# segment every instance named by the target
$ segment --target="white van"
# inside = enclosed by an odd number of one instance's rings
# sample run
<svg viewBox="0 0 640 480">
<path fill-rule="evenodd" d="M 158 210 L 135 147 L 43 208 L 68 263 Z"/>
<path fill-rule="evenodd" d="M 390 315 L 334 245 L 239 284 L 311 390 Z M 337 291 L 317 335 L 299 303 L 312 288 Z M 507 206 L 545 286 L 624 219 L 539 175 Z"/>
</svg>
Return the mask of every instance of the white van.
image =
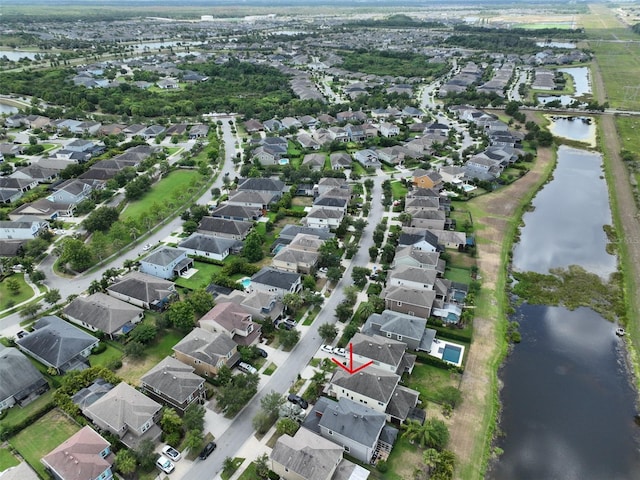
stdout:
<svg viewBox="0 0 640 480">
<path fill-rule="evenodd" d="M 249 364 L 245 362 L 240 362 L 238 365 L 238 369 L 243 372 L 246 373 L 255 374 L 258 372 L 256 368 Z"/>
</svg>

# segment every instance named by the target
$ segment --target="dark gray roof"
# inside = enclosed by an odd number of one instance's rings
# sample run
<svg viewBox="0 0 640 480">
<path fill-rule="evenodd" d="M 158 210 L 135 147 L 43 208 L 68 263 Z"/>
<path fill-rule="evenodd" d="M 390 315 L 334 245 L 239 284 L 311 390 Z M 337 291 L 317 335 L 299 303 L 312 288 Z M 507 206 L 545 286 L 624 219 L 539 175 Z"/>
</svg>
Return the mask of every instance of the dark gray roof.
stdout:
<svg viewBox="0 0 640 480">
<path fill-rule="evenodd" d="M 337 369 L 334 374 L 331 380 L 331 384 L 357 393 L 376 401 L 386 403 L 390 400 L 395 389 L 400 379 L 398 375 L 371 366 L 355 374 L 351 374 L 342 369 Z"/>
<path fill-rule="evenodd" d="M 314 202 L 314 206 L 325 207 L 337 207 L 344 208 L 348 205 L 348 200 L 344 198 L 331 197 L 325 196 L 317 198 Z"/>
<path fill-rule="evenodd" d="M 0 402 L 12 397 L 33 385 L 39 382 L 47 383 L 45 379 L 26 356 L 16 348 L 5 347 L 0 343 Z"/>
<path fill-rule="evenodd" d="M 399 238 L 398 245 L 403 246 L 413 245 L 422 241 L 425 241 L 436 248 L 438 245 L 438 240 L 437 236 L 428 230 L 425 230 L 420 233 L 402 233 Z"/>
<path fill-rule="evenodd" d="M 72 402 L 82 410 L 101 398 L 115 386 L 101 378 L 97 378 L 92 384 L 82 389 L 71 397 Z"/>
<path fill-rule="evenodd" d="M 291 240 L 301 233 L 304 234 L 316 235 L 322 240 L 327 240 L 335 237 L 335 234 L 330 232 L 326 229 L 321 228 L 307 227 L 290 224 L 284 226 L 280 233 L 279 238 L 282 239 L 287 239 Z"/>
<path fill-rule="evenodd" d="M 162 247 L 156 250 L 155 250 L 145 258 L 141 262 L 162 266 L 166 266 L 172 263 L 177 259 L 182 256 L 186 254 L 186 251 L 181 249 L 169 247 Z"/>
<path fill-rule="evenodd" d="M 262 214 L 260 208 L 256 207 L 247 207 L 236 205 L 222 204 L 213 210 L 210 215 L 214 217 L 230 217 L 240 219 L 253 219 L 258 217 Z"/>
<path fill-rule="evenodd" d="M 21 348 L 29 352 L 57 368 L 61 367 L 78 355 L 87 348 L 99 342 L 96 338 L 56 316 L 45 316 L 36 322 L 32 333 L 16 341 Z"/>
<path fill-rule="evenodd" d="M 293 284 L 300 280 L 300 275 L 296 273 L 287 272 L 279 270 L 273 268 L 265 267 L 251 277 L 252 283 L 259 283 L 287 290 L 289 290 Z"/>
<path fill-rule="evenodd" d="M 162 300 L 174 293 L 174 283 L 160 278 L 138 272 L 131 272 L 123 277 L 122 280 L 110 286 L 107 290 L 134 298 L 149 303 Z"/>
<path fill-rule="evenodd" d="M 282 192 L 285 187 L 285 183 L 281 181 L 276 179 L 264 178 L 247 178 L 240 181 L 238 186 L 238 190 L 272 191 L 273 192 Z"/>
<path fill-rule="evenodd" d="M 166 357 L 145 374 L 141 378 L 142 384 L 154 390 L 158 390 L 163 394 L 173 399 L 178 403 L 183 403 L 187 401 L 188 397 L 200 388 L 204 381 L 203 379 L 194 373 L 194 368 L 181 362 L 173 357 Z"/>
<path fill-rule="evenodd" d="M 351 339 L 354 354 L 359 355 L 386 365 L 391 365 L 397 367 L 401 362 L 405 353 L 407 346 L 404 342 L 399 341 L 377 335 L 367 335 L 357 332 Z"/>
<path fill-rule="evenodd" d="M 253 223 L 244 221 L 232 220 L 215 217 L 205 216 L 202 219 L 198 228 L 201 230 L 232 235 L 244 235 L 252 228 Z"/>
<path fill-rule="evenodd" d="M 236 347 L 236 343 L 228 336 L 224 334 L 218 334 L 210 332 L 198 327 L 196 327 L 185 337 L 173 347 L 173 350 L 183 353 L 203 362 L 210 365 L 217 366 L 219 359 L 227 356 Z"/>
<path fill-rule="evenodd" d="M 391 398 L 387 407 L 386 412 L 393 417 L 398 418 L 404 421 L 412 410 L 417 404 L 419 393 L 415 391 L 402 386 L 398 385 Z"/>
<path fill-rule="evenodd" d="M 77 297 L 68 305 L 64 308 L 63 313 L 69 317 L 85 323 L 92 326 L 105 333 L 111 334 L 121 329 L 123 326 L 137 318 L 143 310 L 137 307 L 100 292 L 98 292 L 87 297 Z"/>
<path fill-rule="evenodd" d="M 279 438 L 270 455 L 272 461 L 278 463 L 305 480 L 329 480 L 329 475 L 342 458 L 344 448 L 306 429 L 300 428 L 293 438 L 285 434 Z"/>
<path fill-rule="evenodd" d="M 179 244 L 180 247 L 185 248 L 218 254 L 222 254 L 226 251 L 242 244 L 239 241 L 235 240 L 196 233 L 194 233 Z"/>
<path fill-rule="evenodd" d="M 344 397 L 337 402 L 321 396 L 303 424 L 306 429 L 310 427 L 317 418 L 318 427 L 323 427 L 346 437 L 362 445 L 375 446 L 386 420 L 386 415 Z M 313 432 L 317 430 L 310 428 Z"/>
<path fill-rule="evenodd" d="M 427 323 L 426 319 L 413 316 L 388 310 L 384 310 L 381 314 L 373 313 L 367 320 L 362 329 L 362 333 L 370 332 L 372 324 L 379 325 L 381 331 L 400 335 L 404 338 L 408 338 L 416 340 L 420 340 L 423 336 Z"/>
</svg>

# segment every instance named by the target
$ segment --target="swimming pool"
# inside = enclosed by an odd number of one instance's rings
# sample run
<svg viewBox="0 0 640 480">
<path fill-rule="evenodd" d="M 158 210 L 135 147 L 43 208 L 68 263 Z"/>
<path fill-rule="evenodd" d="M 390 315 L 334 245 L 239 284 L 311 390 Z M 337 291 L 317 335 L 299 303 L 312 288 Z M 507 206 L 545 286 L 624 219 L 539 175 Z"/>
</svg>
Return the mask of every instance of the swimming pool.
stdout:
<svg viewBox="0 0 640 480">
<path fill-rule="evenodd" d="M 446 345 L 442 354 L 442 360 L 458 365 L 460 363 L 460 359 L 462 348 L 450 345 Z"/>
<path fill-rule="evenodd" d="M 283 158 L 282 158 L 278 160 L 279 165 L 288 165 L 289 163 L 289 159 Z"/>
<path fill-rule="evenodd" d="M 247 277 L 245 278 L 243 278 L 240 282 L 243 286 L 245 289 L 249 289 L 251 285 L 251 279 Z"/>
<path fill-rule="evenodd" d="M 475 190 L 477 187 L 473 185 L 467 184 L 463 184 L 462 187 L 465 192 L 469 192 Z"/>
</svg>

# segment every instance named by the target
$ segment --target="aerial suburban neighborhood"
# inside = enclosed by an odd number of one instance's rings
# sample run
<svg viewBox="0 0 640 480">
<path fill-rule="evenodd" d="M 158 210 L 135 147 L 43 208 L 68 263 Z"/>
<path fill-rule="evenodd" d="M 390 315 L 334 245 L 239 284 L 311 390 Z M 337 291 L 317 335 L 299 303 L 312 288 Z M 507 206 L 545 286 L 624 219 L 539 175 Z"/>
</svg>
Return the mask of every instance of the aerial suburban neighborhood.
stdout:
<svg viewBox="0 0 640 480">
<path fill-rule="evenodd" d="M 510 356 L 517 369 L 520 343 L 546 344 L 552 353 L 564 350 L 530 331 L 530 308 L 564 309 L 556 317 L 587 310 L 604 322 L 588 330 L 614 332 L 605 348 L 629 359 L 614 375 L 586 372 L 584 378 L 612 376 L 625 387 L 634 382 L 637 323 L 624 285 L 636 285 L 636 246 L 624 239 L 640 228 L 637 215 L 618 212 L 637 211 L 637 151 L 631 138 L 603 141 L 599 132 L 632 131 L 639 87 L 614 88 L 611 75 L 593 18 L 605 18 L 611 30 L 640 35 L 640 11 L 630 6 L 545 4 L 541 13 L 526 4 L 501 6 L 406 6 L 396 12 L 365 2 L 352 10 L 326 5 L 267 6 L 258 1 L 255 6 L 149 5 L 140 2 L 98 10 L 88 1 L 67 12 L 59 6 L 7 4 L 0 39 L 0 480 L 223 479 L 348 480 L 562 478 L 558 459 L 536 468 L 522 464 L 527 425 L 516 424 L 513 388 L 542 391 L 555 380 L 522 385 L 529 372 L 510 373 Z M 581 158 L 566 177 L 594 184 L 567 184 L 561 190 L 589 195 L 537 203 L 548 187 L 562 180 L 566 157 Z M 603 470 L 600 478 L 628 478 L 640 462 L 637 452 Z M 581 256 L 578 241 L 599 250 Z M 546 367 L 570 378 L 572 367 Z M 570 229 L 554 243 L 544 236 Z M 590 453 L 576 472 L 588 472 Z"/>
</svg>

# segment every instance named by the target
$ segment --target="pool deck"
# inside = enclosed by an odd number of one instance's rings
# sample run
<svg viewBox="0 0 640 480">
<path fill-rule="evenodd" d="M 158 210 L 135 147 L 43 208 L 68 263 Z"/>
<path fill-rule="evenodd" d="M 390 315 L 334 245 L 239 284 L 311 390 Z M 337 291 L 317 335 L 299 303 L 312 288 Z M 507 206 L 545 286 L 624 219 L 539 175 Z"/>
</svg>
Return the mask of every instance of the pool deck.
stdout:
<svg viewBox="0 0 640 480">
<path fill-rule="evenodd" d="M 442 360 L 444 349 L 445 346 L 449 345 L 460 349 L 460 356 L 458 362 L 454 362 L 446 360 L 443 360 L 459 367 L 461 367 L 464 356 L 465 346 L 459 344 L 435 338 L 433 342 L 431 348 L 429 355 L 433 356 Z"/>
</svg>

